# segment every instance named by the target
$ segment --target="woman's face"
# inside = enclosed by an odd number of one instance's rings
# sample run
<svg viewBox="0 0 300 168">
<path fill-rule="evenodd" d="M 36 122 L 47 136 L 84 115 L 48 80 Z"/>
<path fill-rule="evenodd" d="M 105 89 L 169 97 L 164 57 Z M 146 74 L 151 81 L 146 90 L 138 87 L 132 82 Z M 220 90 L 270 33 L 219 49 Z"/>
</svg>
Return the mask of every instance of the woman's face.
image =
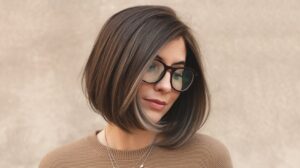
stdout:
<svg viewBox="0 0 300 168">
<path fill-rule="evenodd" d="M 151 84 L 144 82 L 142 82 L 138 90 L 138 102 L 140 105 L 142 111 L 154 122 L 158 122 L 168 111 L 179 96 L 181 92 L 178 92 L 172 88 L 170 81 L 171 75 L 169 70 L 159 82 L 155 84 Z M 155 58 L 165 63 L 166 65 L 174 67 L 184 67 L 184 63 L 186 59 L 186 50 L 184 42 L 184 39 L 181 37 L 171 41 L 165 45 L 158 51 L 158 56 Z"/>
</svg>

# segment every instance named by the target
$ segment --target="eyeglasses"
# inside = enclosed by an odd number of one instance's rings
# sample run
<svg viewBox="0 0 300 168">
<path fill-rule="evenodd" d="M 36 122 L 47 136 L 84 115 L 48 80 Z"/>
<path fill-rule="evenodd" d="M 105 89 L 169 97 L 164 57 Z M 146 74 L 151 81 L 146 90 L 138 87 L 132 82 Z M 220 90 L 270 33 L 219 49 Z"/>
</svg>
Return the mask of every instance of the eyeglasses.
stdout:
<svg viewBox="0 0 300 168">
<path fill-rule="evenodd" d="M 186 67 L 174 68 L 176 67 L 167 66 L 166 64 L 159 60 L 154 60 L 150 66 L 147 69 L 142 79 L 143 81 L 147 83 L 154 84 L 158 83 L 165 75 L 166 72 L 170 70 L 171 75 L 170 82 L 173 89 L 180 92 L 186 91 L 191 85 L 194 79 L 195 75 L 193 69 Z"/>
</svg>

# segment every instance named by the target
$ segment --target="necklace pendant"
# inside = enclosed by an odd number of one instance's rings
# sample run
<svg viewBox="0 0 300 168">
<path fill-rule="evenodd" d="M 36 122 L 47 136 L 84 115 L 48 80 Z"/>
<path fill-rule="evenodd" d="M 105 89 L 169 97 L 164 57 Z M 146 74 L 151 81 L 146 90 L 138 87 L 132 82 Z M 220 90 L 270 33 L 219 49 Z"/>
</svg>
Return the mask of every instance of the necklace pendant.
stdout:
<svg viewBox="0 0 300 168">
<path fill-rule="evenodd" d="M 139 168 L 144 168 L 144 165 L 142 163 Z"/>
</svg>

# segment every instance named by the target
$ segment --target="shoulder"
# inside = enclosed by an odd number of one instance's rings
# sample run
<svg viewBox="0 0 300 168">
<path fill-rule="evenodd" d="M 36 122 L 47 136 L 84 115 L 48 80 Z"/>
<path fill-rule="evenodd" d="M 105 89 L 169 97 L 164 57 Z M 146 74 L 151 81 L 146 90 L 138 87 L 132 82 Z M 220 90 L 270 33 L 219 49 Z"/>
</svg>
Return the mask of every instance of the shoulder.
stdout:
<svg viewBox="0 0 300 168">
<path fill-rule="evenodd" d="M 93 153 L 94 147 L 93 149 L 93 145 L 90 141 L 90 139 L 92 135 L 89 135 L 82 138 L 76 140 L 70 143 L 64 145 L 55 149 L 54 149 L 45 155 L 41 160 L 39 164 L 39 168 L 54 168 L 67 167 L 66 164 L 73 164 L 77 161 L 81 160 L 82 156 L 86 155 L 86 153 Z"/>
<path fill-rule="evenodd" d="M 208 135 L 200 133 L 196 133 L 183 147 L 184 150 L 194 151 L 192 153 L 195 157 L 200 158 L 205 165 L 210 165 L 206 167 L 230 168 L 232 168 L 232 163 L 229 151 L 227 147 L 220 141 Z"/>
</svg>

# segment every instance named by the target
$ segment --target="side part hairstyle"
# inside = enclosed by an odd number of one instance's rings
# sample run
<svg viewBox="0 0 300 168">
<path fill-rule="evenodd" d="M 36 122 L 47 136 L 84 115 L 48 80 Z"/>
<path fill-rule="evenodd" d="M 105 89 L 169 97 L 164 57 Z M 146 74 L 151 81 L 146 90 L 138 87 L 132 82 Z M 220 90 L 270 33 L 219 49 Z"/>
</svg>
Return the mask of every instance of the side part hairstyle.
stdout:
<svg viewBox="0 0 300 168">
<path fill-rule="evenodd" d="M 96 40 L 91 53 L 84 68 L 82 79 L 82 87 L 92 109 L 97 113 L 101 114 L 106 121 L 116 125 L 125 131 L 131 133 L 131 129 L 145 129 L 155 131 L 165 138 L 159 142 L 156 145 L 167 148 L 175 148 L 179 147 L 189 140 L 193 135 L 206 121 L 209 113 L 210 101 L 207 85 L 204 75 L 200 51 L 197 43 L 190 31 L 190 28 L 178 19 L 175 12 L 170 7 L 153 5 L 138 6 L 130 7 L 119 12 L 110 17 L 105 23 L 100 32 Z M 171 108 L 159 123 L 154 123 L 142 112 L 137 101 L 137 91 L 142 81 L 143 74 L 147 68 L 157 55 L 160 48 L 170 41 L 179 37 L 183 37 L 187 51 L 186 64 L 184 65 L 194 69 L 197 75 L 191 87 L 187 91 L 182 92 Z"/>
</svg>

